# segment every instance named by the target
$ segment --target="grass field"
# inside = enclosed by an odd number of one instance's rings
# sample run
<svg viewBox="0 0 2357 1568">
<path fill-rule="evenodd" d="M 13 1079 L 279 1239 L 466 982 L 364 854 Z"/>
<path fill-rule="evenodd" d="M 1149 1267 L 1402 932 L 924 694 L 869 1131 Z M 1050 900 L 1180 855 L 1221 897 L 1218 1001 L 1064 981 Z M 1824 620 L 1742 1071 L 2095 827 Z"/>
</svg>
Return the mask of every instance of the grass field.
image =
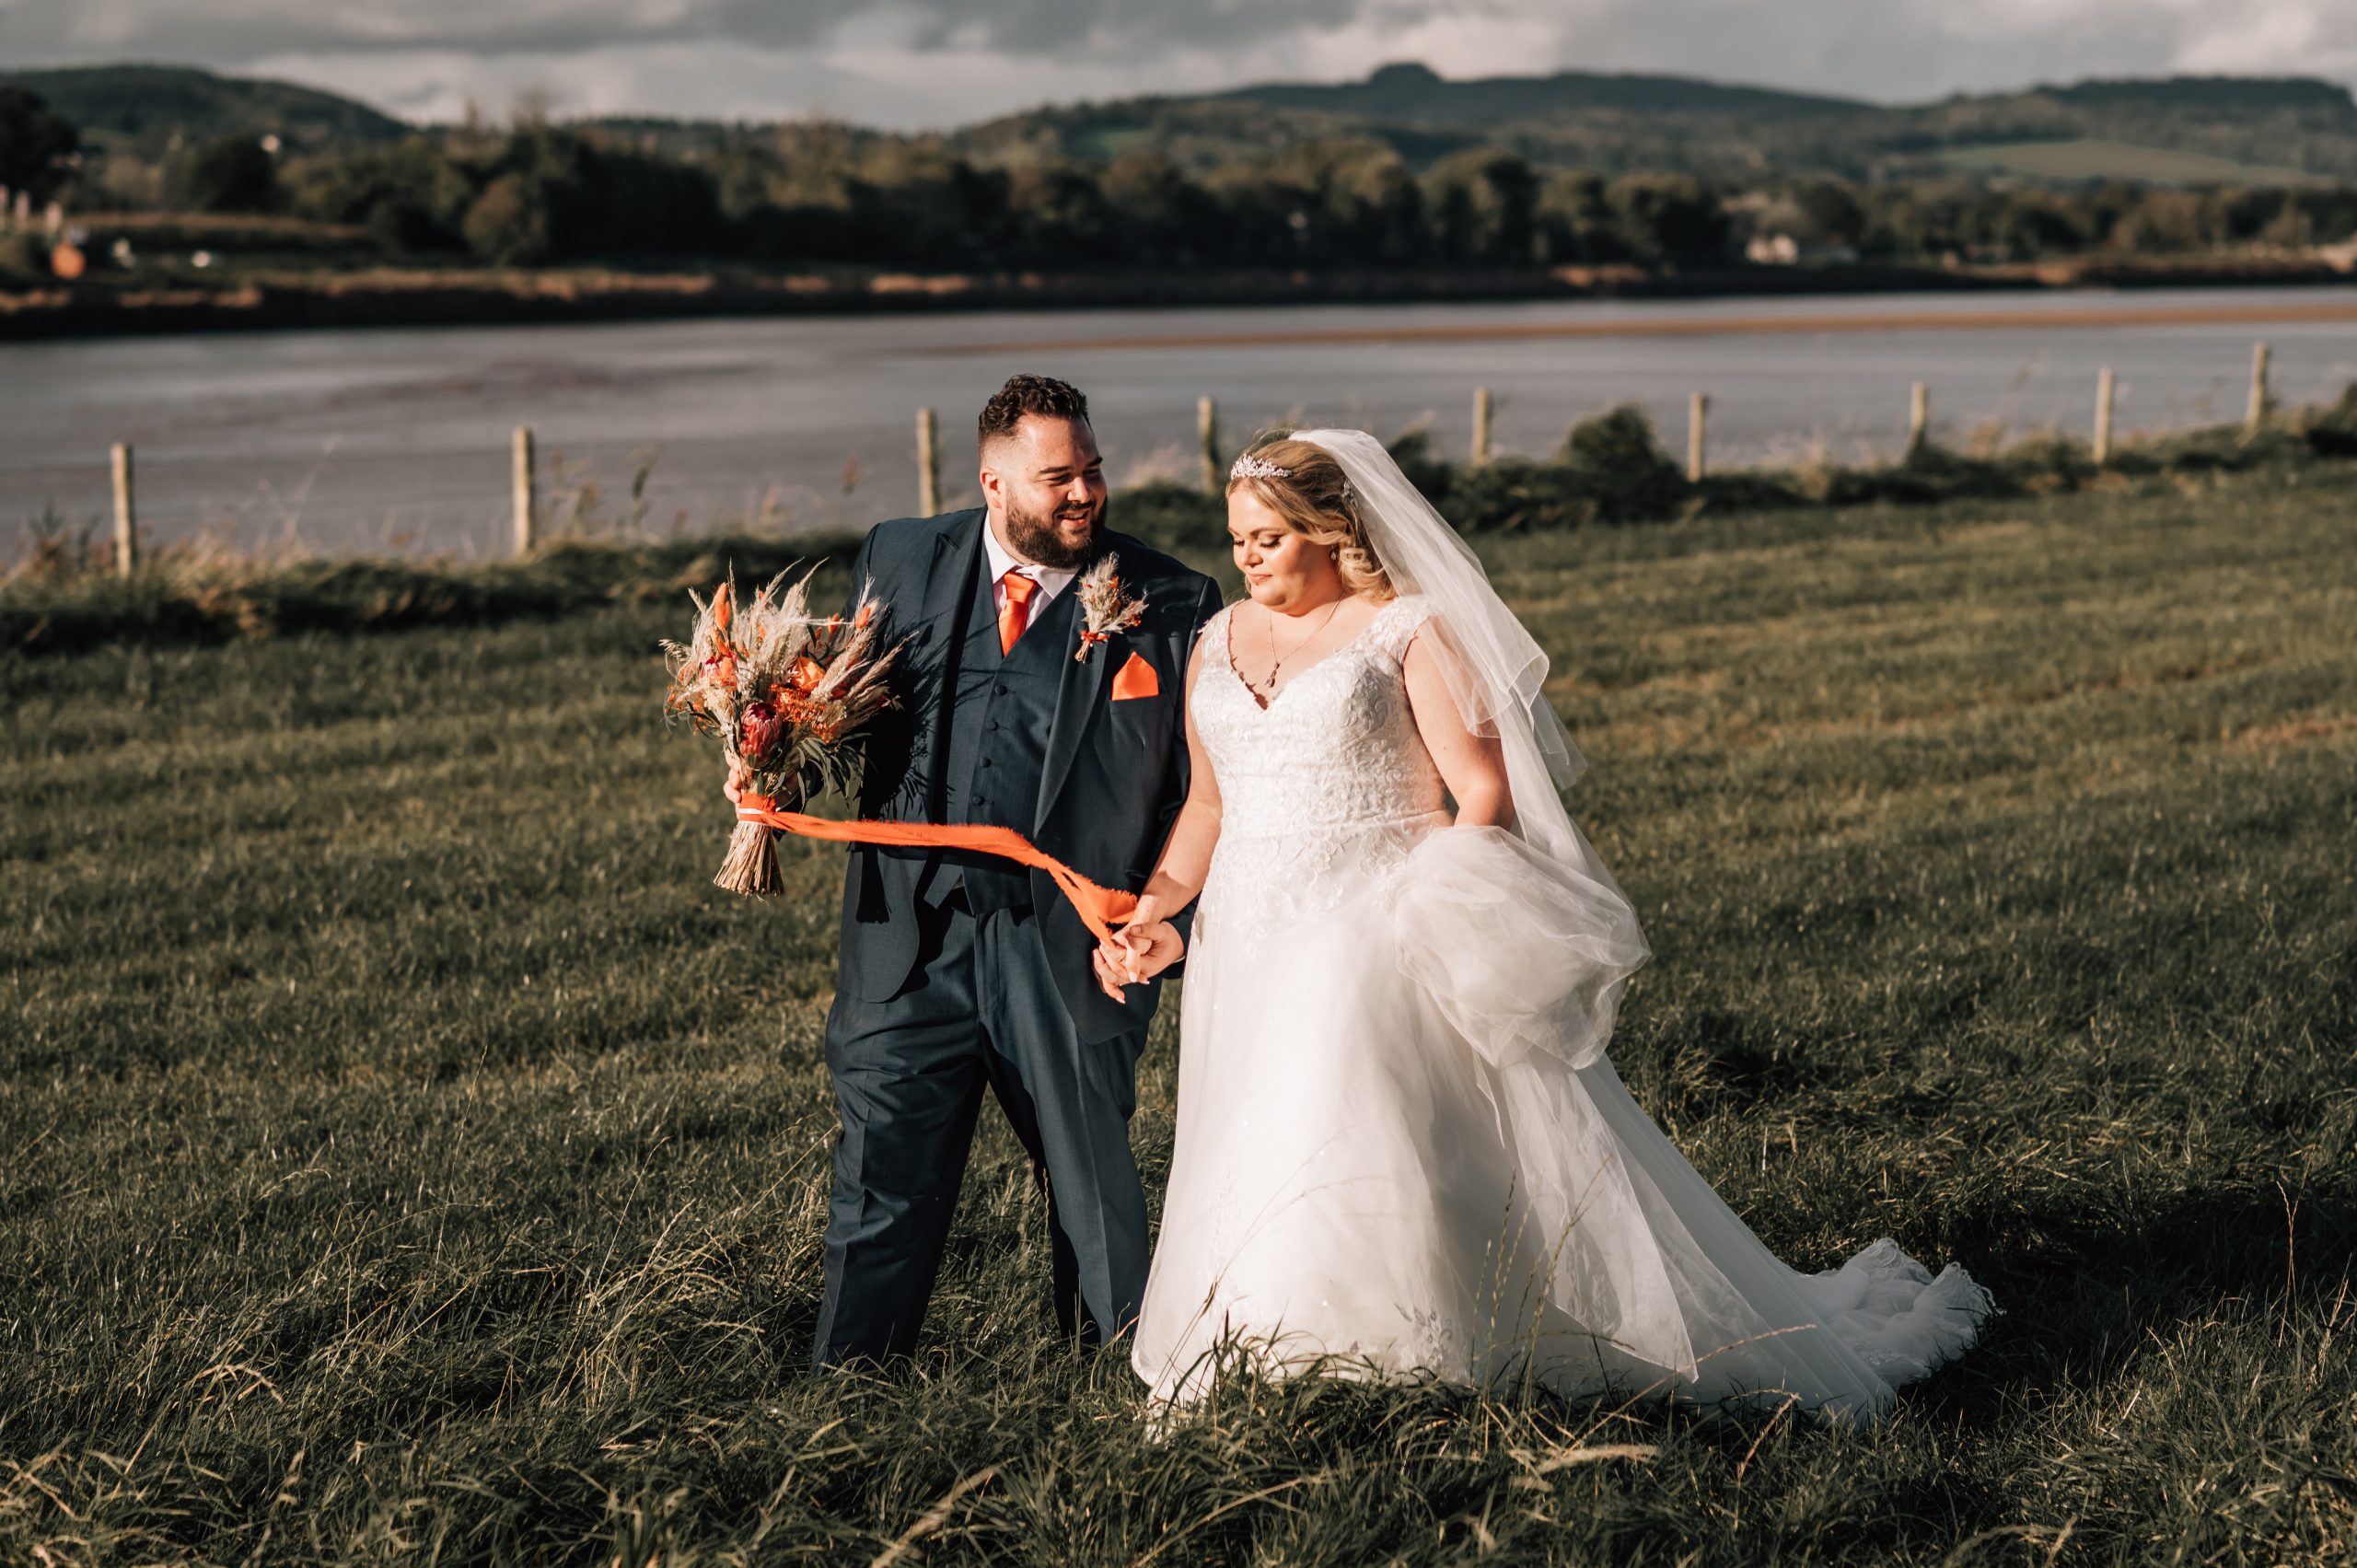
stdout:
<svg viewBox="0 0 2357 1568">
<path fill-rule="evenodd" d="M 2241 183 L 2266 186 L 2303 186 L 2325 182 L 2313 173 L 2292 168 L 2251 165 L 2209 155 L 2141 146 L 2109 140 L 2080 139 L 1980 145 L 1944 149 L 1941 159 L 1956 168 L 1984 173 L 2014 173 L 2062 180 L 2126 180 L 2169 184 Z"/>
<path fill-rule="evenodd" d="M 1737 517 L 1484 540 L 1495 574 L 1559 658 L 1552 692 L 1594 763 L 1573 803 L 1645 916 L 1657 959 L 1633 986 L 1614 1053 L 1637 1097 L 1773 1248 L 1814 1269 L 1881 1235 L 1975 1271 L 2006 1309 L 1985 1342 L 1866 1434 L 1315 1381 L 1233 1388 L 1197 1422 L 1152 1442 L 1124 1364 L 1080 1357 L 1049 1329 L 1043 1214 L 1010 1136 L 988 1117 L 918 1368 L 884 1379 L 807 1373 L 831 1116 L 820 1059 L 840 852 L 789 846 L 790 898 L 757 906 L 710 888 L 727 830 L 710 755 L 659 726 L 655 639 L 684 623 L 680 604 L 624 602 L 504 625 L 0 656 L 0 1561 L 1198 1563 L 2322 1563 L 2357 1556 L 2357 473 L 2318 464 L 2119 493 Z M 1167 1007 L 1145 1064 L 1135 1139 L 1156 1185 L 1170 1146 L 1176 1012 Z"/>
</svg>

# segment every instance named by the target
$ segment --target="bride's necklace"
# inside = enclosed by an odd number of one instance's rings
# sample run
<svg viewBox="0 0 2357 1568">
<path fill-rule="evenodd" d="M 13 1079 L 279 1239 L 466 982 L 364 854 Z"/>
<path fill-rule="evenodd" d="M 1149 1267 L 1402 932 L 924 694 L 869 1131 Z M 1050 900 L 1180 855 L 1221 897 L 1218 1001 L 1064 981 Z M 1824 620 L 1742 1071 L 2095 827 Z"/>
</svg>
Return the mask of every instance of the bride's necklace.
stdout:
<svg viewBox="0 0 2357 1568">
<path fill-rule="evenodd" d="M 1279 676 L 1283 665 L 1296 656 L 1320 635 L 1334 618 L 1342 600 L 1339 598 L 1329 603 L 1326 616 L 1316 628 L 1281 658 L 1277 656 L 1274 632 L 1275 611 L 1264 611 L 1268 621 L 1268 641 L 1272 666 L 1263 682 L 1246 681 L 1248 688 L 1264 701 L 1272 700 L 1277 689 Z"/>
</svg>

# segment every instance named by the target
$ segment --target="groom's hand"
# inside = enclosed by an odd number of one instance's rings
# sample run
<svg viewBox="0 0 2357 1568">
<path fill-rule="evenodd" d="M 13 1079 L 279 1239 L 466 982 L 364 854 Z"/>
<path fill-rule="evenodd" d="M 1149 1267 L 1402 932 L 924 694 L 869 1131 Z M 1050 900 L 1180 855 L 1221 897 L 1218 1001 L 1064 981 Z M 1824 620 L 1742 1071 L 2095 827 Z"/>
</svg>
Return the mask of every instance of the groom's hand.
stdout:
<svg viewBox="0 0 2357 1568">
<path fill-rule="evenodd" d="M 751 789 L 752 774 L 741 759 L 731 757 L 729 761 L 729 771 L 723 786 L 723 793 L 733 807 L 742 806 L 742 796 Z M 775 798 L 779 808 L 792 809 L 796 786 L 789 781 Z"/>
<path fill-rule="evenodd" d="M 1127 1002 L 1123 988 L 1126 980 L 1123 950 L 1109 943 L 1102 943 L 1092 955 L 1093 969 L 1100 990 L 1117 1004 Z"/>
</svg>

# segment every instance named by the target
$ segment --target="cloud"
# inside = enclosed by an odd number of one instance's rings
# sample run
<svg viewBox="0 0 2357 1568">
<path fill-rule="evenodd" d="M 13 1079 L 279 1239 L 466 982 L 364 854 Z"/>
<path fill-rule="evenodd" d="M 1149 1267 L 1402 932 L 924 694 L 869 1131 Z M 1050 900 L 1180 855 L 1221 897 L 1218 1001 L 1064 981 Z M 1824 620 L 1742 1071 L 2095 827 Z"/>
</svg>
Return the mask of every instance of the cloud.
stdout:
<svg viewBox="0 0 2357 1568">
<path fill-rule="evenodd" d="M 760 118 L 820 113 L 901 127 L 959 123 L 1046 101 L 1216 88 L 1271 79 L 1351 79 L 1391 60 L 1420 59 L 1450 75 L 1523 75 L 1560 68 L 1675 72 L 1901 102 L 2093 75 L 2161 75 L 2180 71 L 2357 76 L 2357 8 L 2337 0 L 0 0 L 0 59 L 25 64 L 128 60 L 180 61 L 333 87 L 418 118 L 450 118 L 469 99 L 500 108 L 525 87 L 549 90 L 563 112 L 642 112 Z"/>
<path fill-rule="evenodd" d="M 1299 0 L 1282 7 L 1214 0 L 958 0 L 928 5 L 903 0 L 795 0 L 785 6 L 771 0 L 406 0 L 393 7 L 344 0 L 8 0 L 0 6 L 0 42 L 16 54 L 107 52 L 213 59 L 250 58 L 264 52 L 572 53 L 618 46 L 717 42 L 775 50 L 888 42 L 916 52 L 966 52 L 1084 57 L 1215 38 L 1233 44 L 1379 11 L 1388 0 Z"/>
</svg>

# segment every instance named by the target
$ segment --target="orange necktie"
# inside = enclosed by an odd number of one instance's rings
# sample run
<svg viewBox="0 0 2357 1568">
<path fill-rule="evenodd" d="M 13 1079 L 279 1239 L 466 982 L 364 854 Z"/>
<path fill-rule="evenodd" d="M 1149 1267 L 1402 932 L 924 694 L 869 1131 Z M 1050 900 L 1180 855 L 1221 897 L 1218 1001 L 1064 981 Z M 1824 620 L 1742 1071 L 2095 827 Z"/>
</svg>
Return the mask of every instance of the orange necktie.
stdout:
<svg viewBox="0 0 2357 1568">
<path fill-rule="evenodd" d="M 1003 656 L 1010 652 L 1028 626 L 1029 600 L 1039 587 L 1037 581 L 1011 569 L 1000 581 L 1005 594 L 1005 601 L 999 613 L 998 623 Z"/>
</svg>

